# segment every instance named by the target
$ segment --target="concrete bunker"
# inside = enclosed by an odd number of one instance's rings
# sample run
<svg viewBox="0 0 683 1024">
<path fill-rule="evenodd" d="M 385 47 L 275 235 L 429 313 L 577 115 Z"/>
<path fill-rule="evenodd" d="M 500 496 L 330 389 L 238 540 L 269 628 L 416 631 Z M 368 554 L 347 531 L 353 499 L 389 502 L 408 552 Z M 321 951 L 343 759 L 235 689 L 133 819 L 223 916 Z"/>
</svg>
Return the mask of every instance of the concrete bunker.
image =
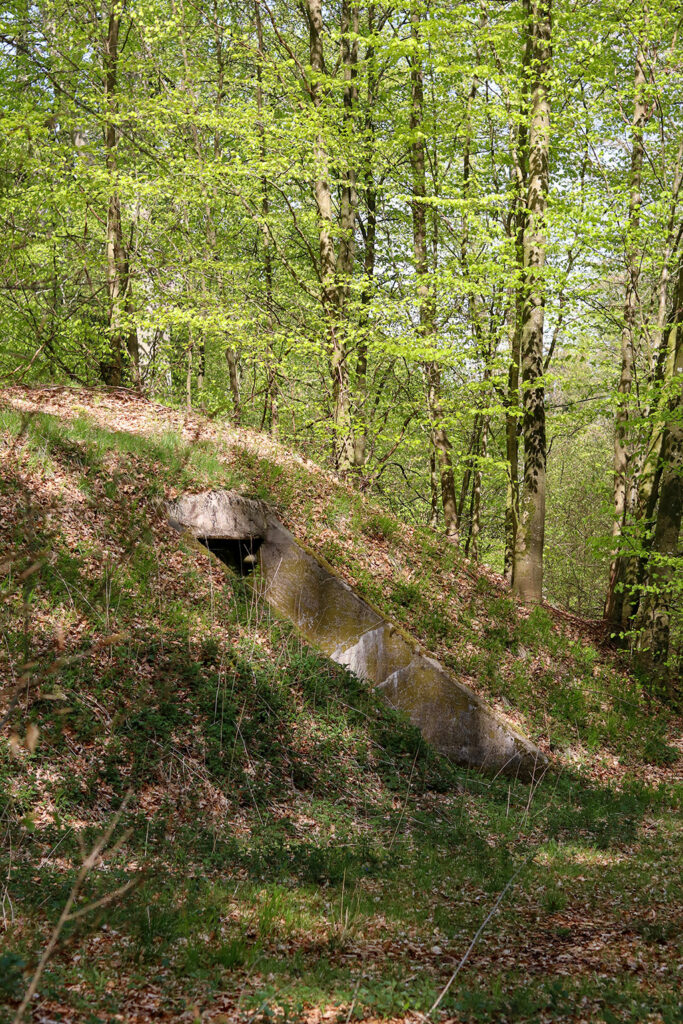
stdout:
<svg viewBox="0 0 683 1024">
<path fill-rule="evenodd" d="M 250 580 L 275 611 L 291 620 L 309 643 L 335 661 L 376 686 L 391 705 L 406 712 L 425 738 L 440 752 L 459 764 L 528 779 L 544 770 L 547 760 L 540 750 L 435 659 L 422 650 L 418 643 L 353 591 L 328 565 L 300 544 L 263 502 L 249 500 L 233 491 L 214 491 L 180 498 L 168 506 L 169 522 L 177 531 L 190 533 L 228 566 Z"/>
</svg>

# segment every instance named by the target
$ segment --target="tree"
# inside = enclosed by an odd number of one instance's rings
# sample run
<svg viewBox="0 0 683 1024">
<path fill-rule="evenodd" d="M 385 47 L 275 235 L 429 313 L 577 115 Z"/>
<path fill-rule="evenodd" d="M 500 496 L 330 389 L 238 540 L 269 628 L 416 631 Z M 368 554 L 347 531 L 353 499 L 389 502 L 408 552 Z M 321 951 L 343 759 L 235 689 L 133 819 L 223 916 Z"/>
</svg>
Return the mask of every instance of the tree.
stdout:
<svg viewBox="0 0 683 1024">
<path fill-rule="evenodd" d="M 544 288 L 543 270 L 546 252 L 545 221 L 549 180 L 550 121 L 551 0 L 525 0 L 526 26 L 529 48 L 530 108 L 528 173 L 525 219 L 523 230 L 523 275 L 524 297 L 520 346 L 523 400 L 524 477 L 515 540 L 514 571 L 514 590 L 518 597 L 526 604 L 540 603 L 542 599 L 545 514 L 546 436 L 543 376 Z"/>
<path fill-rule="evenodd" d="M 644 129 L 647 115 L 644 92 L 645 82 L 645 55 L 640 42 L 635 62 L 634 103 L 632 126 L 632 148 L 629 181 L 629 208 L 626 244 L 626 272 L 627 276 L 621 337 L 621 370 L 618 390 L 619 394 L 616 418 L 614 448 L 614 517 L 612 535 L 616 542 L 621 535 L 626 521 L 630 463 L 629 440 L 629 400 L 633 383 L 638 307 L 638 289 L 640 262 L 635 240 L 640 226 L 642 176 L 644 153 Z M 605 608 L 605 619 L 614 624 L 621 624 L 621 608 L 624 590 L 616 587 L 623 575 L 624 559 L 619 557 L 615 548 L 612 561 Z"/>
<path fill-rule="evenodd" d="M 413 179 L 412 212 L 414 261 L 417 280 L 417 294 L 420 340 L 427 347 L 433 345 L 436 331 L 435 318 L 434 285 L 430 278 L 427 248 L 426 190 L 423 75 L 420 52 L 420 14 L 417 5 L 413 5 L 411 12 L 411 39 L 414 45 L 414 54 L 411 60 L 410 156 Z M 459 537 L 454 478 L 449 441 L 445 426 L 441 390 L 441 374 L 437 359 L 430 359 L 425 365 L 431 441 L 439 477 L 445 534 L 457 544 Z"/>
<path fill-rule="evenodd" d="M 683 260 L 679 260 L 668 332 L 669 346 L 673 354 L 673 364 L 665 424 L 661 447 L 661 480 L 657 510 L 643 593 L 640 601 L 637 642 L 640 662 L 665 679 L 672 696 L 674 673 L 668 663 L 672 615 L 675 601 L 680 597 L 680 581 L 676 582 L 676 575 L 683 504 Z"/>
</svg>

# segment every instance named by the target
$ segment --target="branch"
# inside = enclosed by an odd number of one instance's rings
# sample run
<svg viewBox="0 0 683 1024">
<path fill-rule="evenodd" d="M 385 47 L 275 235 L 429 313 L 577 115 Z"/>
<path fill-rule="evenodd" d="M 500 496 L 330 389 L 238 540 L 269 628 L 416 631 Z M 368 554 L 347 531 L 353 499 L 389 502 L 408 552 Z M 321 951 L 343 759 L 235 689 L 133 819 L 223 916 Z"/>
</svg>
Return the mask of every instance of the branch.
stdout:
<svg viewBox="0 0 683 1024">
<path fill-rule="evenodd" d="M 452 985 L 468 958 L 485 927 L 497 911 L 504 897 L 522 871 L 534 857 L 532 853 L 512 875 L 499 895 L 491 909 L 477 930 L 469 946 L 446 985 L 425 1016 L 420 1015 L 422 1019 L 428 1021 L 440 1004 Z"/>
<path fill-rule="evenodd" d="M 84 883 L 110 840 L 129 802 L 132 792 L 128 790 L 119 809 L 115 814 L 106 830 L 95 844 L 83 862 L 59 917 L 50 937 L 20 1005 L 11 1024 L 21 1024 L 25 1012 L 37 990 L 43 972 L 57 945 L 60 935 L 68 922 L 79 917 L 86 911 L 103 904 L 106 898 L 96 901 L 87 907 L 72 913 L 72 908 L 79 895 Z M 133 879 L 129 884 L 109 895 L 111 899 L 130 888 L 137 879 Z"/>
</svg>

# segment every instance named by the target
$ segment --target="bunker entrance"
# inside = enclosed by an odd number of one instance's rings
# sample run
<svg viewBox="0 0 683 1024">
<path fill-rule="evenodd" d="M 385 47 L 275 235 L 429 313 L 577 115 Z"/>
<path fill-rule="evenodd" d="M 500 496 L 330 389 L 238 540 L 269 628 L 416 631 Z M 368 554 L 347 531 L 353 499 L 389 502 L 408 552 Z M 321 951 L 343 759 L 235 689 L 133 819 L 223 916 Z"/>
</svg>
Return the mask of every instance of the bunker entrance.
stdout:
<svg viewBox="0 0 683 1024">
<path fill-rule="evenodd" d="M 200 542 L 210 551 L 231 569 L 243 577 L 249 577 L 253 572 L 258 560 L 257 555 L 263 540 L 262 536 L 245 539 L 241 539 L 210 537 L 199 537 Z"/>
</svg>

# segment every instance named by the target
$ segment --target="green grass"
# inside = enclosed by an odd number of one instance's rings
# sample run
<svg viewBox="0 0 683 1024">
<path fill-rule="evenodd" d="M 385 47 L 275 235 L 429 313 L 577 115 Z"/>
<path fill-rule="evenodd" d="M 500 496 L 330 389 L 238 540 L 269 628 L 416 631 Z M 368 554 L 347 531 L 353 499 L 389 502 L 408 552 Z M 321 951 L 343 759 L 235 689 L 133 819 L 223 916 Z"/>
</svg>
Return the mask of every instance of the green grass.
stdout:
<svg viewBox="0 0 683 1024">
<path fill-rule="evenodd" d="M 0 741 L 0 908 L 0 997 L 8 1017 L 67 897 L 81 858 L 130 788 L 133 798 L 115 834 L 123 843 L 90 875 L 79 905 L 106 895 L 140 871 L 139 885 L 120 901 L 69 926 L 40 986 L 45 1015 L 71 1021 L 127 1019 L 145 991 L 169 1020 L 225 1007 L 246 1019 L 302 1020 L 312 1006 L 333 1008 L 339 1019 L 392 1018 L 429 1009 L 512 875 L 521 872 L 441 1007 L 457 1021 L 574 1020 L 578 1006 L 588 1019 L 609 1021 L 680 1020 L 677 965 L 681 934 L 681 788 L 670 775 L 647 781 L 643 765 L 667 771 L 677 755 L 668 738 L 670 717 L 596 650 L 565 638 L 543 608 L 522 619 L 509 599 L 478 583 L 457 597 L 457 619 L 438 596 L 459 558 L 425 531 L 410 540 L 424 555 L 419 580 L 401 570 L 389 582 L 373 573 L 362 555 L 376 541 L 399 562 L 401 527 L 380 512 L 360 518 L 359 497 L 341 491 L 330 505 L 332 523 L 346 523 L 323 555 L 348 569 L 372 600 L 475 676 L 483 690 L 523 714 L 531 730 L 548 733 L 559 752 L 575 750 L 535 787 L 457 769 L 426 747 L 416 730 L 360 681 L 312 651 L 218 563 L 168 533 L 160 504 L 166 491 L 192 486 L 240 486 L 279 505 L 298 501 L 313 540 L 315 481 L 306 469 L 276 467 L 243 448 L 226 453 L 208 444 L 185 445 L 171 432 L 148 438 L 97 428 L 83 416 L 69 425 L 43 415 L 29 420 L 22 445 L 1 477 L 2 497 L 13 511 L 0 528 L 15 561 L 0 583 L 3 672 L 31 660 L 33 682 L 10 720 L 20 740 L 32 721 L 41 731 L 34 753 Z M 593 755 L 622 753 L 635 770 L 610 782 L 590 770 Z M 20 416 L 3 411 L 0 424 L 10 441 L 22 427 Z M 19 578 L 38 556 L 40 571 Z"/>
</svg>

